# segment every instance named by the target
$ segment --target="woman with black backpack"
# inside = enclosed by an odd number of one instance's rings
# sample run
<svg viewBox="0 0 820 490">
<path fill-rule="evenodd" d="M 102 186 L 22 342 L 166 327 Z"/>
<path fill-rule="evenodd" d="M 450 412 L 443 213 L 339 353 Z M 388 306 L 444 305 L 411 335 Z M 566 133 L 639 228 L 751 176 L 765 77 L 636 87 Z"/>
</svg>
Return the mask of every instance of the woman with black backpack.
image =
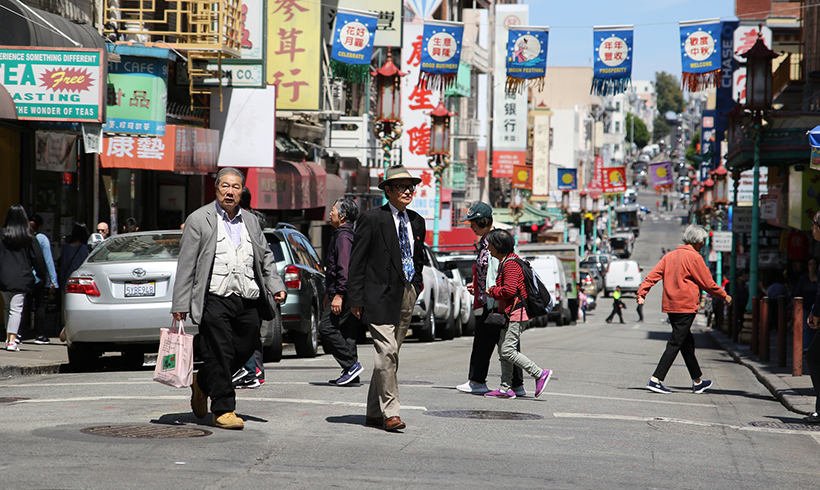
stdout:
<svg viewBox="0 0 820 490">
<path fill-rule="evenodd" d="M 34 289 L 35 281 L 34 270 L 40 278 L 48 277 L 47 267 L 39 244 L 35 239 L 30 227 L 29 220 L 24 208 L 20 204 L 15 204 L 8 210 L 4 226 L 0 232 L 1 237 L 0 244 L 0 289 L 5 305 L 4 314 L 6 329 L 6 350 L 16 352 L 20 350 L 17 344 L 17 338 L 22 318 L 26 294 Z"/>
<path fill-rule="evenodd" d="M 500 262 L 496 285 L 487 290 L 487 294 L 499 301 L 499 312 L 506 316 L 506 324 L 502 327 L 498 348 L 501 364 L 501 384 L 499 389 L 487 393 L 483 396 L 502 398 L 516 398 L 515 392 L 511 389 L 513 366 L 517 366 L 536 379 L 535 397 L 539 397 L 543 391 L 552 374 L 551 370 L 541 368 L 525 356 L 516 350 L 523 327 L 529 319 L 525 306 L 527 295 L 522 266 L 519 262 L 520 258 L 514 252 L 514 239 L 506 230 L 493 230 L 487 236 L 489 252 Z"/>
</svg>

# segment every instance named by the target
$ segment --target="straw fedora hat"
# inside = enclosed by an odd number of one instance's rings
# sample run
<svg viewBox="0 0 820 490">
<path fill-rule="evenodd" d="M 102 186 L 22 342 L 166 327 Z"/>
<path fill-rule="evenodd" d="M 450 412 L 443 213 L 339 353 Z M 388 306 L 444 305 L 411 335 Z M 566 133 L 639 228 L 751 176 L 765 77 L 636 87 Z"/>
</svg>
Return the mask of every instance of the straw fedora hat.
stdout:
<svg viewBox="0 0 820 490">
<path fill-rule="evenodd" d="M 416 185 L 420 183 L 422 179 L 411 175 L 405 168 L 403 165 L 395 165 L 387 168 L 385 172 L 384 179 L 378 184 L 378 188 L 383 190 L 384 188 L 390 181 L 406 179 L 412 181 L 413 185 Z"/>
</svg>

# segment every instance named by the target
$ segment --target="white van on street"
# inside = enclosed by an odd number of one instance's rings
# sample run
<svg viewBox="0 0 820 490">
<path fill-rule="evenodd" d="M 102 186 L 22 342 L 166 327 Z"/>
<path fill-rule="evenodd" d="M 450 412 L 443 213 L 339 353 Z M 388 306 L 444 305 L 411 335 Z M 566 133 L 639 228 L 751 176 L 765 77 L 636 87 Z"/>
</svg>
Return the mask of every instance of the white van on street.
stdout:
<svg viewBox="0 0 820 490">
<path fill-rule="evenodd" d="M 554 255 L 546 254 L 528 258 L 531 266 L 538 275 L 548 290 L 553 300 L 554 308 L 548 313 L 548 319 L 555 321 L 557 326 L 561 326 L 568 325 L 571 321 L 571 312 L 569 308 L 568 301 L 567 290 L 572 287 L 568 284 L 564 268 L 560 260 Z M 542 318 L 533 322 L 541 326 L 546 326 L 546 318 Z"/>
<path fill-rule="evenodd" d="M 638 290 L 642 281 L 641 273 L 642 269 L 636 261 L 630 260 L 615 260 L 610 263 L 605 276 L 605 291 L 604 296 L 609 297 L 614 292 L 616 287 L 620 286 L 622 293 L 636 293 Z"/>
</svg>

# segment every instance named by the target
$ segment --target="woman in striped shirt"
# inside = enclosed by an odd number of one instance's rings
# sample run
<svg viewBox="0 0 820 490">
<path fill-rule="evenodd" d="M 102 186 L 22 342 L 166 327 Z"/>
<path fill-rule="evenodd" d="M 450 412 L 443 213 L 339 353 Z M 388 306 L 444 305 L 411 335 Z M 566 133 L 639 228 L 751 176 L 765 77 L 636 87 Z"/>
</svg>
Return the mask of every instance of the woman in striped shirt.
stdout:
<svg viewBox="0 0 820 490">
<path fill-rule="evenodd" d="M 501 364 L 501 384 L 499 389 L 487 393 L 483 396 L 502 398 L 516 398 L 515 392 L 511 389 L 513 369 L 515 365 L 521 368 L 536 380 L 535 396 L 539 398 L 552 374 L 551 370 L 542 369 L 516 349 L 525 322 L 529 321 L 524 305 L 527 295 L 522 267 L 518 260 L 522 260 L 514 252 L 514 239 L 506 230 L 493 230 L 487 236 L 489 252 L 500 262 L 496 285 L 487 290 L 487 294 L 499 302 L 499 310 L 504 312 L 508 319 L 506 326 L 501 330 L 498 348 Z"/>
</svg>

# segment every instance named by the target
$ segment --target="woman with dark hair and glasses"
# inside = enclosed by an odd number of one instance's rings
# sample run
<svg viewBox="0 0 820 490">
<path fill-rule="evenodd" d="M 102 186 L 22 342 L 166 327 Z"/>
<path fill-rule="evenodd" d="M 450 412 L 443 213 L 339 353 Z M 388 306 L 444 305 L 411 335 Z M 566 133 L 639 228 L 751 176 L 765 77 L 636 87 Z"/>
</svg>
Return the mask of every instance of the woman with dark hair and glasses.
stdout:
<svg viewBox="0 0 820 490">
<path fill-rule="evenodd" d="M 814 336 L 806 351 L 805 356 L 816 398 L 815 411 L 803 419 L 810 424 L 816 424 L 820 423 L 820 397 L 818 397 L 818 390 L 820 390 L 820 335 L 814 335 Z M 811 315 L 808 317 L 807 326 L 815 331 L 820 325 L 820 288 L 818 288 L 817 297 L 813 303 Z M 812 227 L 812 238 L 817 241 L 820 241 L 820 210 L 813 216 Z"/>
<path fill-rule="evenodd" d="M 35 281 L 34 270 L 38 277 L 47 277 L 48 273 L 41 248 L 34 238 L 26 212 L 21 205 L 15 204 L 8 210 L 4 226 L 0 232 L 1 237 L 0 244 L 0 290 L 5 304 L 4 315 L 6 327 L 6 350 L 16 352 L 20 350 L 16 342 L 22 318 L 25 296 L 34 289 Z"/>
</svg>

